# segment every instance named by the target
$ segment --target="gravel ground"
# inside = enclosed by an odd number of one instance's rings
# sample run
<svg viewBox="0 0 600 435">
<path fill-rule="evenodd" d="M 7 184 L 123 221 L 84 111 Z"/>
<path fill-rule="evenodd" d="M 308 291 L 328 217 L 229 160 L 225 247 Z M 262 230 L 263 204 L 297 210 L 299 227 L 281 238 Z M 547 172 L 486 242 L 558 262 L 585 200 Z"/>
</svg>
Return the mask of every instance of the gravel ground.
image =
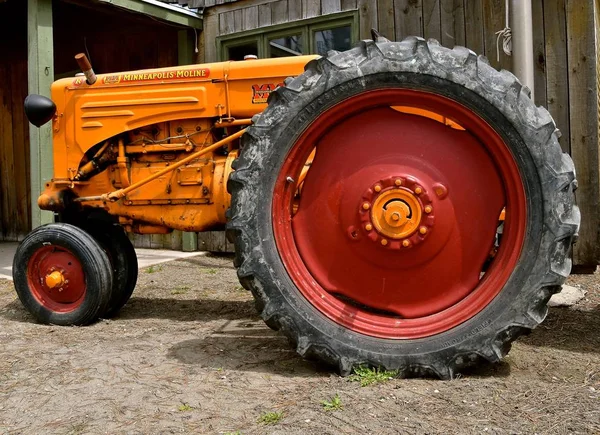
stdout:
<svg viewBox="0 0 600 435">
<path fill-rule="evenodd" d="M 332 373 L 325 367 L 299 358 L 281 335 L 267 328 L 255 313 L 251 296 L 239 286 L 229 257 L 195 257 L 141 270 L 136 293 L 119 317 L 87 327 L 62 328 L 35 324 L 16 298 L 11 281 L 0 279 L 0 433 L 114 434 L 221 433 L 259 434 L 264 433 L 333 434 L 356 433 L 600 433 L 600 275 L 571 276 L 569 283 L 587 291 L 586 298 L 571 308 L 551 308 L 547 320 L 528 336 L 519 340 L 503 363 L 481 367 L 450 382 L 427 379 L 393 379 L 367 386 Z M 327 410 L 322 401 L 328 401 L 337 409 Z"/>
</svg>

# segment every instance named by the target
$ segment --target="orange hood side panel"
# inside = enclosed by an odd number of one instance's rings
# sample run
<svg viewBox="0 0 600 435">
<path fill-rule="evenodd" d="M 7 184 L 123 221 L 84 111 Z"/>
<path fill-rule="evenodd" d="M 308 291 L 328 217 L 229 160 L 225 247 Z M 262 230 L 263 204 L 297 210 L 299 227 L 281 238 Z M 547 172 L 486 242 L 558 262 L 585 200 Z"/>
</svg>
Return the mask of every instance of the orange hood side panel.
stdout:
<svg viewBox="0 0 600 435">
<path fill-rule="evenodd" d="M 287 77 L 301 74 L 305 64 L 317 56 L 297 57 L 217 63 L 98 75 L 98 81 L 92 86 L 87 85 L 84 77 L 62 79 L 52 84 L 52 98 L 57 106 L 57 116 L 53 122 L 54 144 L 54 178 L 70 178 L 75 174 L 84 153 L 94 145 L 118 134 L 150 124 L 186 118 L 215 118 L 229 114 L 235 118 L 248 118 L 265 109 L 267 95 Z"/>
</svg>

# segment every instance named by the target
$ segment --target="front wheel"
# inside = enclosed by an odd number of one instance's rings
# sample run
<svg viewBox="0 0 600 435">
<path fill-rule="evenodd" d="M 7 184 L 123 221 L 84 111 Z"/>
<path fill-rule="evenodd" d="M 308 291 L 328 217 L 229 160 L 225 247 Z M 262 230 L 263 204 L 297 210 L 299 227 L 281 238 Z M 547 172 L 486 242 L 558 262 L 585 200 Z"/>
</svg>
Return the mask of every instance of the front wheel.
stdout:
<svg viewBox="0 0 600 435">
<path fill-rule="evenodd" d="M 63 326 L 74 325 L 86 325 L 96 320 L 107 308 L 111 293 L 113 276 L 108 256 L 94 239 L 84 231 L 70 224 L 58 223 L 41 226 L 32 231 L 18 247 L 13 262 L 13 276 L 15 289 L 22 303 L 38 322 Z"/>
<path fill-rule="evenodd" d="M 253 292 L 264 320 L 272 327 L 282 330 L 296 345 L 300 355 L 315 356 L 337 367 L 345 375 L 361 364 L 400 370 L 402 374 L 435 374 L 444 379 L 481 358 L 496 362 L 505 355 L 515 337 L 544 320 L 548 297 L 559 289 L 570 270 L 570 246 L 579 224 L 579 213 L 574 201 L 575 174 L 571 159 L 560 151 L 555 126 L 547 111 L 536 107 L 512 73 L 492 69 L 485 60 L 462 48 L 448 49 L 418 38 L 409 38 L 401 43 L 364 41 L 359 48 L 308 63 L 305 73 L 275 91 L 268 106 L 244 137 L 243 150 L 228 184 L 233 200 L 228 230 L 236 245 L 238 272 L 242 284 Z"/>
</svg>

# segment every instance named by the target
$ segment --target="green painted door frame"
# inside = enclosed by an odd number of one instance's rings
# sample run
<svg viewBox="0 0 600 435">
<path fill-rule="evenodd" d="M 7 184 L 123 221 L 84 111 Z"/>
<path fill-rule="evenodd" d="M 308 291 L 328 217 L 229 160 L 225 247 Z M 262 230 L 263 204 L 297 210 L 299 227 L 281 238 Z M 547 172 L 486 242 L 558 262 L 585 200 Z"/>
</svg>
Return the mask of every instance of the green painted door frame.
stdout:
<svg viewBox="0 0 600 435">
<path fill-rule="evenodd" d="M 54 73 L 54 65 L 52 13 L 52 0 L 28 0 L 28 94 L 39 94 L 50 98 L 50 87 L 53 81 Z M 53 159 L 51 122 L 39 128 L 29 124 L 30 142 L 30 176 L 32 228 L 48 223 L 53 222 L 53 213 L 46 211 L 41 211 L 36 203 L 41 192 L 42 184 L 53 177 Z"/>
</svg>

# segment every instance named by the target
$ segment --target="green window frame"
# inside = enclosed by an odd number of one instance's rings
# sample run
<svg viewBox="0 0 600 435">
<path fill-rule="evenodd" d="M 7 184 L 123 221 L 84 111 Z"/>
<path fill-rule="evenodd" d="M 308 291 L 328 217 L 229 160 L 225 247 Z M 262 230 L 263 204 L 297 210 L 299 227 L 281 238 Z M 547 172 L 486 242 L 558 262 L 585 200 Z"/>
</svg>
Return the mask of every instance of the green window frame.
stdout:
<svg viewBox="0 0 600 435">
<path fill-rule="evenodd" d="M 220 36 L 216 38 L 218 61 L 228 60 L 229 49 L 249 44 L 256 43 L 258 53 L 247 53 L 256 55 L 260 58 L 268 58 L 270 53 L 269 40 L 290 36 L 300 35 L 302 39 L 302 54 L 316 54 L 316 33 L 325 30 L 330 30 L 342 27 L 350 27 L 351 37 L 350 45 L 353 46 L 359 39 L 359 19 L 358 10 L 325 15 L 312 18 L 263 27 L 257 29 Z"/>
</svg>

